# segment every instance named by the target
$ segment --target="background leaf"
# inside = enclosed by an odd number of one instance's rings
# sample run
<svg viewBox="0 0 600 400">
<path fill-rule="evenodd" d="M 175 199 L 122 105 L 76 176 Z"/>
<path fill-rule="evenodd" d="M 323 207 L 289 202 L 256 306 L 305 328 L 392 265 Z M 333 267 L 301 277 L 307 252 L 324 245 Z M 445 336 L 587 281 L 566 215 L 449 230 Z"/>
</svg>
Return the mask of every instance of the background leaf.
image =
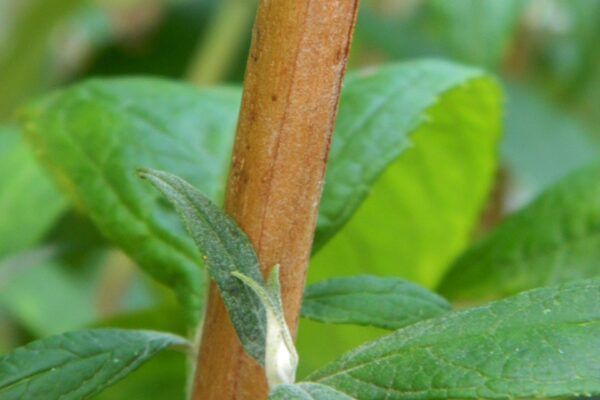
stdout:
<svg viewBox="0 0 600 400">
<path fill-rule="evenodd" d="M 455 313 L 413 325 L 355 350 L 309 377 L 314 382 L 325 384 L 356 398 L 419 399 L 460 398 L 468 399 L 483 398 L 495 399 L 506 398 L 554 397 L 583 394 L 590 395 L 600 394 L 600 379 L 598 373 L 600 357 L 600 313 L 597 306 L 600 301 L 600 280 L 590 280 L 530 291 L 483 307 Z"/>
<path fill-rule="evenodd" d="M 140 176 L 149 181 L 175 206 L 184 224 L 200 250 L 211 277 L 218 287 L 238 336 L 247 353 L 261 364 L 265 364 L 265 355 L 267 320 L 264 308 L 257 294 L 249 287 L 231 273 L 238 272 L 256 282 L 264 282 L 260 269 L 260 264 L 250 241 L 233 220 L 192 186 L 178 177 L 161 171 L 151 170 L 142 170 Z"/>
<path fill-rule="evenodd" d="M 595 165 L 583 169 L 565 178 L 547 191 L 526 208 L 505 220 L 498 228 L 476 244 L 457 260 L 440 287 L 440 292 L 454 300 L 477 300 L 502 297 L 532 288 L 577 279 L 594 277 L 600 274 L 599 260 L 600 256 L 600 166 Z"/>
<path fill-rule="evenodd" d="M 434 285 L 446 266 L 465 245 L 476 221 L 492 180 L 499 125 L 499 94 L 497 86 L 480 71 L 441 61 L 424 61 L 386 66 L 372 72 L 349 76 L 345 84 L 323 195 L 315 244 L 318 249 L 352 217 L 331 242 L 316 254 L 312 262 L 312 278 L 318 277 L 356 274 L 366 271 L 398 275 L 428 286 Z"/>
<path fill-rule="evenodd" d="M 0 127 L 0 222 L 0 259 L 10 254 L 25 250 L 38 243 L 58 219 L 62 213 L 66 211 L 67 203 L 63 197 L 55 188 L 54 184 L 37 164 L 30 150 L 22 139 L 17 128 L 4 125 Z"/>
<path fill-rule="evenodd" d="M 163 349 L 175 346 L 187 346 L 185 339 L 169 334 L 146 331 L 132 331 L 107 329 L 74 332 L 52 337 L 34 342 L 0 358 L 0 393 L 3 399 L 14 400 L 26 398 L 32 400 L 77 400 L 92 396 L 126 376 Z"/>
<path fill-rule="evenodd" d="M 450 310 L 450 306 L 443 298 L 416 285 L 401 279 L 393 278 L 381 278 L 364 275 L 358 277 L 333 279 L 320 283 L 311 285 L 306 288 L 302 308 L 302 317 L 326 323 L 370 325 L 385 329 L 398 329 L 422 320 L 438 316 Z"/>
<path fill-rule="evenodd" d="M 239 100 L 239 91 L 225 89 L 203 90 L 158 80 L 140 79 L 94 80 L 55 93 L 29 107 L 25 115 L 28 136 L 43 159 L 52 169 L 57 180 L 79 207 L 83 209 L 106 236 L 123 249 L 143 268 L 160 281 L 175 289 L 195 321 L 201 308 L 203 274 L 199 272 L 200 257 L 192 241 L 185 234 L 173 211 L 158 199 L 159 195 L 136 177 L 135 170 L 143 166 L 151 166 L 171 171 L 186 178 L 214 201 L 221 201 L 228 166 Z"/>
</svg>

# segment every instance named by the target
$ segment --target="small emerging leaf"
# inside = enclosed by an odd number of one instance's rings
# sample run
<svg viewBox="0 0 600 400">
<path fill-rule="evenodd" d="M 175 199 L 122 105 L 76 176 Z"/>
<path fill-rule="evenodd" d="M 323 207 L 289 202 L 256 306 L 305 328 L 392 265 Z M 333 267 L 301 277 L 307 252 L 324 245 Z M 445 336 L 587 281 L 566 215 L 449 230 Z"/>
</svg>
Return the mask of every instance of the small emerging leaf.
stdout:
<svg viewBox="0 0 600 400">
<path fill-rule="evenodd" d="M 441 297 L 419 286 L 398 278 L 382 278 L 367 275 L 348 278 L 339 278 L 311 285 L 306 289 L 302 309 L 302 317 L 327 323 L 369 325 L 385 329 L 398 329 L 416 322 L 438 316 L 450 310 L 450 305 Z"/>
<path fill-rule="evenodd" d="M 359 399 L 469 399 L 491 399 L 575 396 L 582 394 L 600 395 L 600 280 L 587 280 L 558 286 L 534 290 L 482 307 L 450 314 L 413 325 L 358 348 L 309 377 L 311 381 L 324 384 Z"/>
<path fill-rule="evenodd" d="M 297 385 L 285 384 L 276 386 L 269 396 L 269 400 L 354 400 L 354 399 L 327 386 L 319 384 L 308 383 L 295 384 Z"/>
<path fill-rule="evenodd" d="M 269 277 L 268 287 L 265 286 L 262 280 L 257 282 L 243 274 L 235 271 L 233 275 L 239 279 L 254 291 L 261 300 L 267 315 L 267 326 L 265 367 L 267 379 L 270 388 L 280 384 L 292 384 L 295 380 L 295 376 L 298 363 L 298 355 L 291 335 L 285 320 L 281 298 L 279 276 L 279 266 L 275 266 Z"/>
<path fill-rule="evenodd" d="M 265 356 L 266 329 L 267 325 L 265 311 L 259 298 L 254 291 L 235 278 L 232 273 L 239 272 L 256 282 L 263 282 L 258 259 L 251 244 L 246 235 L 237 227 L 234 221 L 192 186 L 180 178 L 164 172 L 153 170 L 141 170 L 140 176 L 149 181 L 164 194 L 166 198 L 174 204 L 183 222 L 200 250 L 204 254 L 203 258 L 212 279 L 216 282 L 240 340 L 246 351 L 260 364 L 264 364 Z"/>
<path fill-rule="evenodd" d="M 148 331 L 137 331 L 113 329 L 98 329 L 68 333 L 43 339 L 24 346 L 0 358 L 0 398 L 4 400 L 78 400 L 91 397 L 125 377 L 162 350 L 168 347 L 188 345 L 185 339 L 170 334 Z"/>
</svg>

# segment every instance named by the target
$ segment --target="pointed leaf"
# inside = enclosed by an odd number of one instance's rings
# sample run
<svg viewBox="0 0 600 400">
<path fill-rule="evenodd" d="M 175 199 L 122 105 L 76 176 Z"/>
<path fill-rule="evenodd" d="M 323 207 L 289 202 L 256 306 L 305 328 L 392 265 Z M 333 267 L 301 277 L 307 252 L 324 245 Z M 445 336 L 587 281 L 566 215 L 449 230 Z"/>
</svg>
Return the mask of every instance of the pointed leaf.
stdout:
<svg viewBox="0 0 600 400">
<path fill-rule="evenodd" d="M 453 266 L 440 287 L 441 293 L 454 300 L 477 300 L 502 297 L 536 287 L 578 279 L 600 276 L 600 171 L 600 166 L 590 166 L 582 169 L 568 176 L 549 189 L 523 210 L 508 218 L 494 231 L 466 252 Z"/>
<path fill-rule="evenodd" d="M 128 375 L 163 349 L 175 346 L 187 346 L 185 339 L 170 334 L 147 331 L 133 331 L 113 329 L 99 329 L 68 333 L 40 340 L 20 348 L 0 358 L 0 397 L 4 400 L 78 400 L 91 397 Z"/>
<path fill-rule="evenodd" d="M 451 313 L 446 316 L 416 324 L 358 348 L 309 377 L 309 380 L 330 386 L 351 396 L 362 399 L 438 399 L 442 398 L 487 399 L 574 396 L 582 394 L 600 395 L 600 280 L 590 280 L 530 291 L 480 308 Z"/>
<path fill-rule="evenodd" d="M 273 268 L 269 278 L 267 287 L 262 280 L 258 282 L 239 272 L 233 272 L 232 274 L 247 286 L 252 289 L 261 301 L 266 313 L 266 330 L 265 371 L 268 383 L 271 388 L 280 384 L 292 384 L 295 380 L 296 372 L 298 364 L 298 355 L 291 335 L 285 319 L 280 290 L 279 271 L 278 265 Z"/>
<path fill-rule="evenodd" d="M 248 287 L 231 274 L 237 271 L 257 282 L 263 282 L 258 259 L 248 238 L 237 226 L 234 221 L 191 185 L 176 176 L 156 170 L 142 170 L 139 175 L 151 182 L 170 201 L 174 204 L 183 222 L 203 255 L 211 277 L 217 284 L 239 338 L 245 349 L 257 362 L 264 364 L 265 357 L 266 323 L 265 311 L 258 296 Z"/>
<path fill-rule="evenodd" d="M 22 139 L 18 129 L 7 126 L 0 126 L 0 259 L 10 254 L 28 249 L 42 239 L 61 215 L 66 211 L 67 203 L 50 179 L 38 165 L 31 151 Z"/>
<path fill-rule="evenodd" d="M 450 310 L 450 305 L 441 297 L 419 286 L 404 280 L 395 278 L 382 278 L 364 275 L 350 278 L 339 278 L 308 286 L 305 292 L 302 308 L 302 317 L 327 323 L 369 325 L 385 329 L 398 329 L 419 321 L 439 316 Z"/>
</svg>

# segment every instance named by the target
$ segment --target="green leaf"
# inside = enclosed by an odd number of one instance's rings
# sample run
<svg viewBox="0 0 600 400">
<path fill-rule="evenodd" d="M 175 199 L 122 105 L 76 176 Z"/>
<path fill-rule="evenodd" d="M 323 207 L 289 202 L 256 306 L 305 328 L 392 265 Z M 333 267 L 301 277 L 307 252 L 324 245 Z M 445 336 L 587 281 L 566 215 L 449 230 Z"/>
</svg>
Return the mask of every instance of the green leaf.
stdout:
<svg viewBox="0 0 600 400">
<path fill-rule="evenodd" d="M 238 271 L 255 282 L 263 282 L 258 259 L 248 238 L 237 226 L 235 222 L 191 185 L 176 176 L 156 170 L 141 170 L 139 176 L 148 180 L 170 201 L 174 204 L 184 224 L 200 250 L 211 277 L 216 283 L 229 313 L 230 318 L 245 349 L 257 362 L 264 364 L 265 358 L 266 329 L 267 325 L 265 311 L 259 298 L 254 291 L 231 274 Z"/>
<path fill-rule="evenodd" d="M 467 244 L 484 202 L 493 176 L 499 132 L 500 100 L 498 86 L 479 70 L 439 61 L 423 61 L 386 66 L 369 73 L 356 73 L 349 76 L 344 87 L 321 206 L 315 247 L 320 247 L 352 217 L 349 223 L 315 257 L 311 266 L 312 279 L 364 273 L 367 265 L 370 273 L 401 276 L 429 287 L 435 285 L 448 264 Z"/>
<path fill-rule="evenodd" d="M 298 355 L 291 335 L 285 319 L 281 294 L 279 271 L 278 265 L 273 268 L 269 278 L 267 287 L 262 280 L 256 281 L 238 271 L 231 273 L 248 287 L 253 290 L 261 302 L 266 314 L 265 362 L 264 362 L 266 377 L 270 388 L 280 384 L 294 383 L 298 361 Z"/>
<path fill-rule="evenodd" d="M 480 71 L 445 62 L 433 61 L 421 61 L 387 66 L 370 73 L 351 73 L 344 86 L 322 201 L 317 232 L 317 246 L 323 245 L 328 237 L 337 235 L 319 250 L 311 261 L 309 280 L 316 282 L 339 276 L 353 276 L 366 273 L 382 276 L 398 276 L 430 288 L 435 287 L 450 264 L 468 245 L 493 179 L 500 125 L 500 92 L 494 81 Z M 319 366 L 351 348 L 346 346 L 340 353 L 340 343 L 357 343 L 350 336 L 364 337 L 364 327 L 325 327 L 315 343 L 300 339 L 298 348 L 301 358 L 300 369 L 305 365 Z M 324 350 L 317 352 L 310 350 L 317 345 Z"/>
<path fill-rule="evenodd" d="M 269 400 L 352 400 L 352 398 L 331 388 L 324 385 L 309 383 L 293 384 L 284 384 L 276 386 L 269 396 Z"/>
<path fill-rule="evenodd" d="M 450 306 L 443 298 L 416 285 L 401 279 L 391 278 L 380 278 L 366 275 L 354 277 L 334 279 L 308 286 L 305 292 L 302 308 L 302 317 L 326 323 L 368 325 L 386 329 L 398 329 L 419 321 L 439 316 L 450 310 Z"/>
<path fill-rule="evenodd" d="M 18 130 L 9 126 L 0 126 L 0 259 L 10 254 L 25 250 L 38 243 L 54 224 L 66 209 L 67 203 L 56 189 L 53 183 L 37 164 L 30 150 L 21 138 Z"/>
<path fill-rule="evenodd" d="M 431 399 L 450 398 L 473 399 L 486 398 L 490 399 L 570 396 L 600 394 L 600 279 L 570 283 L 560 286 L 535 290 L 479 308 L 449 314 L 440 318 L 422 322 L 400 330 L 377 341 L 366 344 L 310 376 L 309 380 L 330 386 L 353 397 L 364 399 Z"/>
<path fill-rule="evenodd" d="M 91 397 L 128 375 L 163 349 L 175 346 L 187 346 L 185 339 L 170 334 L 147 331 L 132 331 L 112 329 L 102 330 L 98 329 L 68 333 L 40 340 L 20 348 L 0 358 L 0 396 L 4 400 L 22 399 L 35 400 L 77 400 Z"/>
<path fill-rule="evenodd" d="M 427 153 L 412 150 L 384 174 L 352 223 L 344 229 L 340 240 L 327 246 L 317 258 L 316 264 L 344 265 L 329 259 L 332 255 L 347 257 L 348 274 L 360 273 L 364 265 L 380 265 L 383 272 L 398 274 L 432 285 L 443 268 L 464 245 L 486 192 L 494 163 L 493 150 L 496 139 L 497 94 L 495 85 L 479 71 L 440 62 L 421 62 L 387 67 L 367 77 L 357 75 L 349 79 L 342 102 L 320 219 L 317 244 L 322 245 L 347 221 L 368 193 L 370 185 L 409 144 L 407 134 L 414 132 L 415 148 L 427 148 Z M 109 239 L 121 247 L 139 264 L 159 280 L 175 288 L 187 307 L 197 317 L 201 299 L 202 276 L 197 271 L 198 252 L 185 235 L 171 210 L 161 205 L 156 195 L 135 180 L 131 171 L 143 165 L 171 171 L 189 181 L 214 201 L 219 202 L 223 194 L 239 101 L 239 91 L 199 90 L 145 78 L 121 80 L 94 80 L 54 94 L 30 106 L 24 113 L 28 136 L 63 187 Z M 371 211 L 383 209 L 389 215 L 375 242 Z M 349 246 L 348 241 L 358 234 L 367 251 L 352 255 L 355 241 Z M 443 163 L 445 172 L 423 181 L 422 175 L 430 176 L 431 163 Z M 398 251 L 399 243 L 405 248 L 401 257 L 390 257 L 390 250 Z M 440 186 L 451 185 L 453 190 L 440 194 Z M 331 275 L 341 275 L 335 268 L 313 268 L 331 271 Z M 404 233 L 397 230 L 397 221 L 403 221 Z M 406 221 L 419 221 L 418 231 Z M 398 265 L 412 266 L 401 271 Z M 357 135 L 357 129 L 369 133 Z M 429 117 L 432 123 L 422 124 Z"/>
<path fill-rule="evenodd" d="M 230 89 L 201 90 L 160 80 L 138 79 L 92 80 L 55 93 L 31 105 L 23 112 L 27 135 L 41 157 L 52 169 L 57 180 L 80 208 L 84 210 L 107 237 L 123 249 L 143 268 L 158 280 L 175 289 L 193 319 L 198 319 L 203 297 L 203 276 L 198 267 L 200 256 L 192 241 L 185 233 L 173 210 L 161 199 L 158 193 L 138 180 L 134 172 L 140 167 L 150 166 L 171 171 L 191 182 L 214 201 L 220 202 L 223 194 L 239 103 L 239 91 Z"/>
<path fill-rule="evenodd" d="M 524 209 L 508 218 L 486 237 L 477 243 L 457 260 L 440 287 L 441 293 L 454 300 L 477 300 L 501 297 L 536 287 L 578 279 L 600 276 L 600 267 L 598 261 L 600 257 L 600 166 L 594 165 L 573 173 L 559 182 Z"/>
</svg>

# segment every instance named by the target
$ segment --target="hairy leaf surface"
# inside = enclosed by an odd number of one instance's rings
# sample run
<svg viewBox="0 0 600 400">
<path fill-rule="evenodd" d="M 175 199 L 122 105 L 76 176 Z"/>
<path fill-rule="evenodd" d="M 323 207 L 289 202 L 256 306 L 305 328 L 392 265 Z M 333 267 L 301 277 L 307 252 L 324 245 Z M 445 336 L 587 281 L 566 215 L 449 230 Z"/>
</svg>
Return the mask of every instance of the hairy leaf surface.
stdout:
<svg viewBox="0 0 600 400">
<path fill-rule="evenodd" d="M 488 187 L 494 162 L 493 149 L 496 141 L 497 87 L 479 71 L 441 62 L 419 62 L 389 66 L 371 74 L 356 74 L 348 79 L 344 92 L 320 214 L 316 246 L 322 246 L 352 216 L 376 179 L 393 163 L 382 177 L 352 223 L 342 231 L 342 238 L 322 251 L 316 262 L 331 265 L 347 264 L 349 273 L 359 272 L 368 264 L 430 284 L 448 262 L 463 246 Z M 25 114 L 28 135 L 61 184 L 81 208 L 85 210 L 106 236 L 121 247 L 140 265 L 161 281 L 175 288 L 190 310 L 199 310 L 201 277 L 196 268 L 198 253 L 189 239 L 185 238 L 174 214 L 132 175 L 135 169 L 144 166 L 167 170 L 187 180 L 213 200 L 219 202 L 223 194 L 239 101 L 239 92 L 234 90 L 198 90 L 162 81 L 143 79 L 90 81 L 56 93 L 30 106 Z M 382 210 L 386 218 L 375 242 L 372 230 L 377 224 L 370 220 L 373 210 Z M 428 151 L 410 151 L 398 162 L 394 163 L 399 154 L 410 146 L 408 133 L 414 133 L 414 147 Z M 351 252 L 357 243 L 364 243 L 366 251 L 358 255 Z M 435 165 L 444 164 L 444 174 L 429 172 Z M 344 259 L 331 263 L 331 254 L 341 254 Z M 411 220 L 420 224 L 421 229 L 412 229 Z M 407 271 L 419 271 L 418 276 Z"/>
<path fill-rule="evenodd" d="M 398 329 L 416 322 L 438 316 L 450 310 L 450 305 L 441 297 L 419 286 L 404 280 L 395 278 L 382 278 L 364 275 L 350 278 L 339 278 L 308 286 L 305 292 L 302 308 L 302 317 L 327 323 L 369 325 L 385 329 Z"/>
<path fill-rule="evenodd" d="M 487 398 L 491 399 L 570 396 L 576 394 L 600 394 L 600 388 L 600 280 L 587 280 L 531 291 L 482 307 L 454 313 L 407 327 L 381 339 L 358 348 L 309 377 L 309 380 L 330 386 L 351 396 L 362 399 L 396 399 Z"/>
<path fill-rule="evenodd" d="M 62 334 L 37 341 L 20 348 L 0 358 L 0 397 L 4 400 L 78 400 L 91 397 L 128 375 L 163 349 L 175 346 L 187 346 L 185 339 L 170 334 L 147 331 L 133 331 L 113 329 L 99 329 Z"/>
<path fill-rule="evenodd" d="M 266 318 L 265 311 L 259 298 L 255 292 L 231 273 L 239 272 L 257 282 L 264 282 L 260 269 L 259 261 L 247 236 L 239 229 L 234 221 L 191 185 L 176 176 L 156 170 L 142 170 L 139 175 L 151 182 L 170 201 L 174 204 L 183 222 L 200 250 L 211 277 L 217 284 L 239 338 L 247 352 L 258 362 L 263 364 L 265 359 L 266 327 Z"/>
</svg>

